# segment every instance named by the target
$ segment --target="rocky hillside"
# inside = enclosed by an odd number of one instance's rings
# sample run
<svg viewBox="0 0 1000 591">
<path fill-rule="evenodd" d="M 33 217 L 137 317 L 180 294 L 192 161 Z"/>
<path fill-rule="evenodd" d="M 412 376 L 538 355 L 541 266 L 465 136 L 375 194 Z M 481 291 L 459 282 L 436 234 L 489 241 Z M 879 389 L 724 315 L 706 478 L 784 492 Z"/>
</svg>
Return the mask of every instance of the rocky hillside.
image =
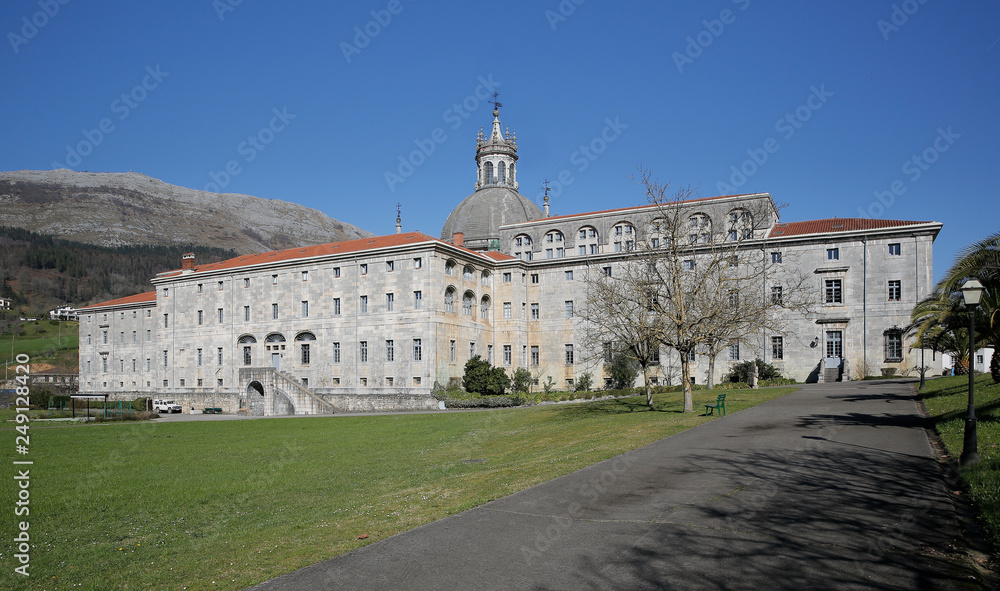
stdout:
<svg viewBox="0 0 1000 591">
<path fill-rule="evenodd" d="M 80 242 L 105 246 L 150 245 L 174 246 L 187 244 L 234 250 L 242 254 L 372 236 L 370 232 L 328 217 L 320 211 L 292 203 L 238 194 L 218 194 L 171 185 L 138 173 L 89 173 L 62 169 L 51 171 L 0 172 L 0 226 L 16 227 Z"/>
</svg>

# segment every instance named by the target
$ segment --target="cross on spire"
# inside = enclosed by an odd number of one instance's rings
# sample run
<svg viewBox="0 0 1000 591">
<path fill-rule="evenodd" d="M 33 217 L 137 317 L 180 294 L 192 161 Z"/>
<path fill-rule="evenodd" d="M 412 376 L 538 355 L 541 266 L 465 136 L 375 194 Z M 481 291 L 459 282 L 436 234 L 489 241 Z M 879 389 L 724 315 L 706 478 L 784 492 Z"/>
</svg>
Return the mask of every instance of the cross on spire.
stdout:
<svg viewBox="0 0 1000 591">
<path fill-rule="evenodd" d="M 493 94 L 493 100 L 489 101 L 494 105 L 494 115 L 497 116 L 499 112 L 499 108 L 503 106 L 501 102 L 499 102 L 498 98 L 499 94 L 496 89 Z"/>
</svg>

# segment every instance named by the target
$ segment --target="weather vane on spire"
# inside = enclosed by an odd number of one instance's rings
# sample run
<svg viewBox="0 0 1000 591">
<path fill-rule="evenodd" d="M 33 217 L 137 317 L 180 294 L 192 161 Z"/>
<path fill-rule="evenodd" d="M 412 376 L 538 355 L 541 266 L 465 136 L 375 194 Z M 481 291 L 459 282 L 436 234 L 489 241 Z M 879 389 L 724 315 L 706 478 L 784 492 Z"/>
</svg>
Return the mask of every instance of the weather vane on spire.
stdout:
<svg viewBox="0 0 1000 591">
<path fill-rule="evenodd" d="M 494 116 L 498 116 L 499 112 L 499 108 L 502 107 L 502 103 L 498 99 L 499 94 L 496 89 L 493 94 L 493 101 L 490 102 L 494 105 Z"/>
</svg>

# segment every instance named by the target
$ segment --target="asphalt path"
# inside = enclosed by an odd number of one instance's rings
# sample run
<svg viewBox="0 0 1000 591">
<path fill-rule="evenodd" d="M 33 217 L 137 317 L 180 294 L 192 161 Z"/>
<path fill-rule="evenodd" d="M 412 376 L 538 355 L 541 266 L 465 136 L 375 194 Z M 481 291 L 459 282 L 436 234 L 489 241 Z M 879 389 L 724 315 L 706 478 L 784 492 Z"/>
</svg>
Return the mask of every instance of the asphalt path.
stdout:
<svg viewBox="0 0 1000 591">
<path fill-rule="evenodd" d="M 253 587 L 253 591 L 300 591 L 341 589 L 438 590 L 720 589 L 810 590 L 814 589 L 945 590 L 990 588 L 968 560 L 962 512 L 944 478 L 909 383 L 876 381 L 805 386 L 802 390 L 731 415 L 498 500 L 369 545 Z"/>
</svg>

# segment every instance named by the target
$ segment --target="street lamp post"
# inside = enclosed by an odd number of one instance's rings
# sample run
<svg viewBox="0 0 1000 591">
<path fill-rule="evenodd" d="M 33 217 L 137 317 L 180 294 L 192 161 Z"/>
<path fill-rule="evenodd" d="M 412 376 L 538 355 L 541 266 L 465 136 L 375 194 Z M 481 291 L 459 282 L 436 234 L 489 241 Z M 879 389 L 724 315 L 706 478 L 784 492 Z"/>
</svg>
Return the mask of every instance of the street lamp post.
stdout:
<svg viewBox="0 0 1000 591">
<path fill-rule="evenodd" d="M 961 289 L 965 305 L 969 315 L 969 356 L 968 369 L 969 377 L 968 400 L 968 409 L 965 421 L 964 443 L 960 461 L 960 466 L 969 466 L 979 463 L 979 458 L 977 440 L 977 420 L 975 415 L 974 396 L 974 362 L 975 340 L 975 310 L 979 305 L 984 287 L 977 279 L 969 279 L 962 285 Z"/>
</svg>

